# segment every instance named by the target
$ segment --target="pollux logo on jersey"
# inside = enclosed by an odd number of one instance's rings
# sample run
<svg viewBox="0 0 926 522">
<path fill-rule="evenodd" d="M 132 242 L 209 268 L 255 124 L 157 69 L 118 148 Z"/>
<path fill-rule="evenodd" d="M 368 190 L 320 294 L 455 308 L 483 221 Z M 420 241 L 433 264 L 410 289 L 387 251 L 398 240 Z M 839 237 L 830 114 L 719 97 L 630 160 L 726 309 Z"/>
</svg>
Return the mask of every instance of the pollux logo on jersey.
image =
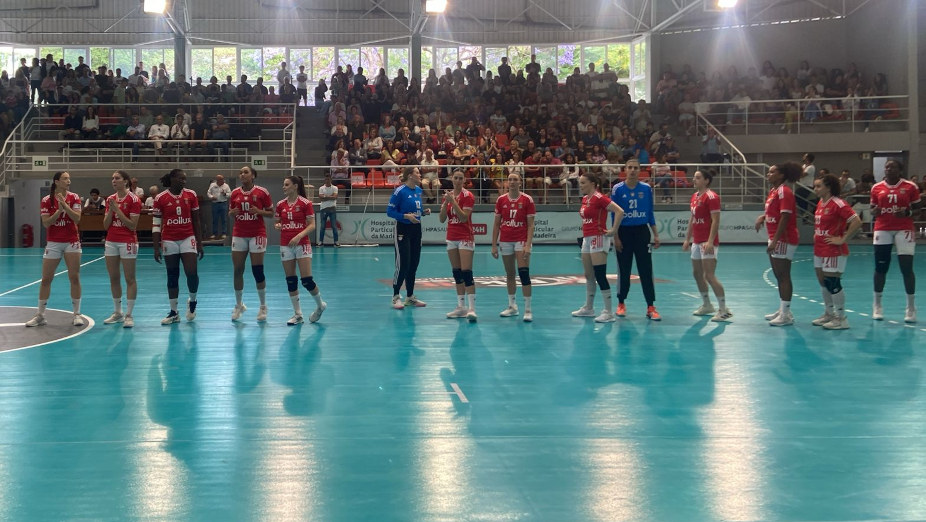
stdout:
<svg viewBox="0 0 926 522">
<path fill-rule="evenodd" d="M 700 224 L 704 224 L 706 223 L 706 219 L 702 218 L 691 217 L 690 224 L 695 225 Z"/>
<path fill-rule="evenodd" d="M 294 222 L 289 222 L 281 224 L 281 230 L 301 230 L 305 228 L 305 225 L 300 223 Z"/>
<path fill-rule="evenodd" d="M 166 224 L 169 225 L 184 225 L 191 224 L 192 220 L 189 218 L 184 217 L 180 217 L 172 218 L 168 218 Z"/>
</svg>

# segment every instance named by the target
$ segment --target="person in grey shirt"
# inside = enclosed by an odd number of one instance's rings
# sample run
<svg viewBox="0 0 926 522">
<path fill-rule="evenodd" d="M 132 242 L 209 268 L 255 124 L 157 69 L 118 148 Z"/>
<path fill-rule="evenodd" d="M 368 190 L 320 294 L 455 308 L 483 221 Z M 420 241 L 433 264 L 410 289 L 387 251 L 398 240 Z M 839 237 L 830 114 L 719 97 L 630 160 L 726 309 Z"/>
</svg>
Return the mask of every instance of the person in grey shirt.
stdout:
<svg viewBox="0 0 926 522">
<path fill-rule="evenodd" d="M 228 200 L 231 194 L 232 190 L 225 180 L 224 176 L 220 174 L 216 176 L 214 181 L 210 185 L 207 191 L 207 196 L 211 202 L 212 210 L 212 234 L 208 239 L 225 239 L 227 228 L 228 204 Z"/>
</svg>

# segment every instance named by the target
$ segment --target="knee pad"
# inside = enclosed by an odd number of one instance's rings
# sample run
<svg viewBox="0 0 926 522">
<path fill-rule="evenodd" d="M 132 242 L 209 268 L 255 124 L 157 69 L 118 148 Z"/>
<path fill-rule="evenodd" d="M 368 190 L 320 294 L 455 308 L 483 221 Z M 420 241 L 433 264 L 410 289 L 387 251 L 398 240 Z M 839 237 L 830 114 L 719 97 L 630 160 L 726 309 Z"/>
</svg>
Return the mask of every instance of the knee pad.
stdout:
<svg viewBox="0 0 926 522">
<path fill-rule="evenodd" d="M 610 286 L 607 279 L 606 270 L 607 264 L 597 265 L 593 266 L 595 278 L 601 290 L 609 290 Z"/>
<path fill-rule="evenodd" d="M 289 292 L 295 292 L 298 288 L 298 276 L 287 276 L 286 278 L 287 288 Z"/>
<path fill-rule="evenodd" d="M 265 281 L 264 266 L 262 265 L 252 265 L 251 267 L 252 273 L 256 282 L 261 283 Z"/>
<path fill-rule="evenodd" d="M 474 286 L 474 281 L 473 274 L 472 270 L 462 270 L 462 278 L 465 286 L 468 287 Z"/>
<path fill-rule="evenodd" d="M 455 284 L 463 284 L 464 280 L 463 279 L 462 270 L 458 268 L 453 268 L 452 271 L 453 277 Z"/>
<path fill-rule="evenodd" d="M 187 281 L 187 286 L 189 291 L 194 293 L 198 291 L 199 282 L 199 278 L 198 273 L 193 272 L 195 273 L 188 275 L 186 279 Z"/>
<path fill-rule="evenodd" d="M 306 288 L 310 292 L 314 290 L 317 286 L 312 276 L 311 276 L 301 278 L 302 286 Z"/>
<path fill-rule="evenodd" d="M 842 290 L 841 281 L 841 277 L 824 276 L 823 280 L 825 288 L 833 295 L 838 294 Z"/>
<path fill-rule="evenodd" d="M 518 267 L 518 273 L 520 280 L 522 286 L 530 286 L 531 282 L 529 274 L 529 267 Z"/>
<path fill-rule="evenodd" d="M 875 272 L 881 274 L 886 274 L 889 269 L 891 258 L 892 245 L 874 245 L 875 268 Z"/>
<path fill-rule="evenodd" d="M 180 267 L 179 266 L 175 267 L 167 267 L 167 288 L 178 288 L 179 286 Z"/>
</svg>

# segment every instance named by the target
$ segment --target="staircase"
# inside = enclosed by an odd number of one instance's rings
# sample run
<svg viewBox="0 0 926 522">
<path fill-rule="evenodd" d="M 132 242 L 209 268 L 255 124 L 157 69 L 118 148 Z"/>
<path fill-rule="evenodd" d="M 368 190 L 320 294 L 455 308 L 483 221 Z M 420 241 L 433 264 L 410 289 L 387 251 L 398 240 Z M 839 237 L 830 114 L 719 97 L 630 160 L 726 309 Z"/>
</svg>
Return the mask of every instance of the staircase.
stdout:
<svg viewBox="0 0 926 522">
<path fill-rule="evenodd" d="M 328 140 L 326 129 L 325 115 L 318 113 L 314 107 L 297 107 L 296 122 L 297 126 L 294 165 L 327 165 L 325 148 Z M 320 169 L 310 169 L 306 183 L 318 186 L 323 182 L 324 171 Z"/>
</svg>

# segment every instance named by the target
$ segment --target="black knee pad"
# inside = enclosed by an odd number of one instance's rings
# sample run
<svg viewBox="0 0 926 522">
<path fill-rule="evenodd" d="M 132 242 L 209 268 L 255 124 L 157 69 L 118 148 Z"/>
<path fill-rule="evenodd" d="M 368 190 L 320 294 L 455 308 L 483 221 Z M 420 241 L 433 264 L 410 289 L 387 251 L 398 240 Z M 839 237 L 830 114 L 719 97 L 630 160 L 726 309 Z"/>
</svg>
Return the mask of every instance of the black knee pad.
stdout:
<svg viewBox="0 0 926 522">
<path fill-rule="evenodd" d="M 306 288 L 310 292 L 314 290 L 317 286 L 312 276 L 311 276 L 301 278 L 302 286 Z"/>
<path fill-rule="evenodd" d="M 833 295 L 838 294 L 842 290 L 841 281 L 841 277 L 824 276 L 823 280 L 825 288 Z"/>
<path fill-rule="evenodd" d="M 474 286 L 474 281 L 473 274 L 472 270 L 462 270 L 462 278 L 465 286 L 468 287 Z"/>
<path fill-rule="evenodd" d="M 875 272 L 881 274 L 886 274 L 888 271 L 890 266 L 892 245 L 874 245 L 875 268 Z"/>
<path fill-rule="evenodd" d="M 455 284 L 463 284 L 464 280 L 463 279 L 462 270 L 458 268 L 453 268 L 452 271 L 453 277 Z"/>
<path fill-rule="evenodd" d="M 530 286 L 531 282 L 529 272 L 529 267 L 518 267 L 518 273 L 522 286 Z"/>
<path fill-rule="evenodd" d="M 593 266 L 595 278 L 601 290 L 609 290 L 610 288 L 606 273 L 607 265 L 603 264 L 604 265 L 597 265 Z"/>
<path fill-rule="evenodd" d="M 167 269 L 167 288 L 178 288 L 179 286 L 180 267 L 178 266 L 173 268 L 169 267 Z"/>
<path fill-rule="evenodd" d="M 251 267 L 252 273 L 256 282 L 261 283 L 265 281 L 264 266 L 262 265 L 252 265 Z"/>
<path fill-rule="evenodd" d="M 186 279 L 187 281 L 187 286 L 189 291 L 194 293 L 198 291 L 199 282 L 199 278 L 198 273 L 194 272 L 193 274 L 188 275 Z"/>
<path fill-rule="evenodd" d="M 297 276 L 287 276 L 286 278 L 287 288 L 289 292 L 295 292 L 298 288 L 298 281 L 299 281 Z"/>
</svg>

